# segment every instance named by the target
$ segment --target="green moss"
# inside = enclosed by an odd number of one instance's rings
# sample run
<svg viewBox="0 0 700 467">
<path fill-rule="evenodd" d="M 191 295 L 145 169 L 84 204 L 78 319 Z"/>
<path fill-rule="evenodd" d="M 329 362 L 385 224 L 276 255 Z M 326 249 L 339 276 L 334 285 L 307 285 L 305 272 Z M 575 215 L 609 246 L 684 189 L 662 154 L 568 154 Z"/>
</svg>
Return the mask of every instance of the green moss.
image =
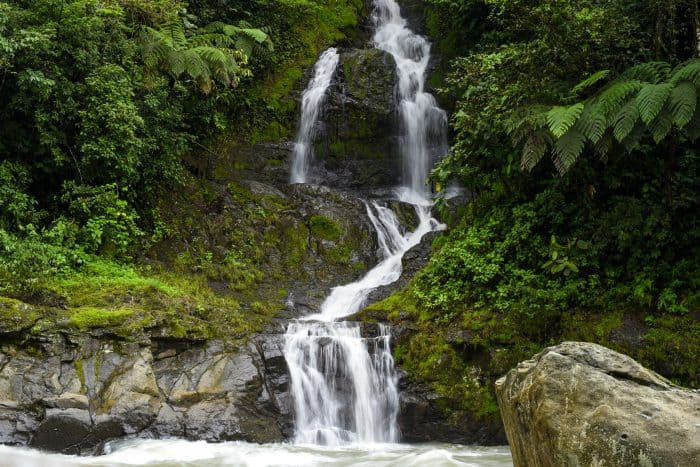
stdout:
<svg viewBox="0 0 700 467">
<path fill-rule="evenodd" d="M 123 324 L 127 318 L 131 317 L 134 313 L 134 309 L 108 309 L 88 307 L 82 307 L 73 311 L 70 320 L 70 324 L 80 329 L 107 327 L 114 327 Z"/>
<path fill-rule="evenodd" d="M 342 227 L 335 221 L 327 217 L 320 215 L 313 215 L 309 220 L 309 228 L 313 234 L 325 240 L 334 241 L 339 239 L 343 235 L 344 231 Z"/>
<path fill-rule="evenodd" d="M 41 315 L 36 308 L 21 301 L 5 297 L 0 297 L 0 331 L 5 332 L 16 332 L 30 328 L 38 321 Z"/>
<path fill-rule="evenodd" d="M 288 266 L 294 269 L 299 269 L 307 252 L 309 233 L 308 228 L 303 224 L 298 224 L 289 226 L 283 229 L 284 238 L 287 244 L 286 252 L 287 262 Z"/>
<path fill-rule="evenodd" d="M 324 251 L 324 256 L 332 263 L 340 265 L 345 265 L 349 264 L 353 252 L 350 246 L 346 243 L 342 243 L 329 249 Z"/>
<path fill-rule="evenodd" d="M 74 363 L 76 374 L 80 382 L 81 387 L 80 388 L 80 393 L 85 394 L 87 390 L 83 365 L 83 360 L 78 358 Z"/>
</svg>

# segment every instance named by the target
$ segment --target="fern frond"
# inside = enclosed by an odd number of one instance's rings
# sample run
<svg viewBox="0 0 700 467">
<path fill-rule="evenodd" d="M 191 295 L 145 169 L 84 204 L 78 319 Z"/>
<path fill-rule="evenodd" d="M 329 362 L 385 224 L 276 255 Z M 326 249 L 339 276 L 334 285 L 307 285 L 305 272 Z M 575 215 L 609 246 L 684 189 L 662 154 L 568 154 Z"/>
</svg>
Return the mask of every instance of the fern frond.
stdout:
<svg viewBox="0 0 700 467">
<path fill-rule="evenodd" d="M 670 72 L 670 65 L 666 62 L 647 62 L 631 67 L 622 74 L 622 79 L 633 80 L 637 80 L 653 84 L 657 84 L 667 79 Z"/>
<path fill-rule="evenodd" d="M 588 102 L 585 106 L 580 118 L 576 124 L 579 131 L 589 140 L 595 145 L 602 137 L 607 127 L 607 119 L 600 105 L 595 102 Z"/>
<path fill-rule="evenodd" d="M 190 49 L 183 52 L 182 53 L 184 72 L 193 79 L 198 80 L 205 80 L 210 78 L 209 67 L 199 54 L 197 49 Z"/>
<path fill-rule="evenodd" d="M 673 122 L 681 129 L 690 122 L 694 115 L 697 104 L 697 91 L 695 85 L 689 81 L 681 81 L 671 92 L 669 101 L 670 107 L 670 111 L 673 117 Z"/>
<path fill-rule="evenodd" d="M 674 71 L 670 81 L 674 84 L 677 84 L 683 81 L 688 81 L 693 83 L 696 87 L 700 87 L 700 59 L 696 58 L 685 62 L 678 66 Z"/>
<path fill-rule="evenodd" d="M 573 94 L 577 94 L 589 88 L 600 81 L 606 78 L 609 74 L 611 70 L 602 70 L 593 74 L 587 78 L 576 85 L 571 91 Z"/>
<path fill-rule="evenodd" d="M 163 25 L 158 32 L 159 36 L 169 45 L 176 50 L 181 50 L 187 47 L 187 39 L 185 33 L 184 23 L 178 19 L 178 20 L 171 21 Z"/>
<path fill-rule="evenodd" d="M 700 136 L 700 105 L 698 105 L 695 110 L 695 114 L 689 123 L 683 129 L 684 134 L 686 135 L 691 142 L 695 142 Z"/>
<path fill-rule="evenodd" d="M 571 129 L 555 141 L 554 149 L 555 157 L 553 163 L 560 174 L 566 173 L 576 161 L 582 152 L 585 144 L 585 138 L 577 129 Z"/>
<path fill-rule="evenodd" d="M 530 135 L 530 136 L 524 145 L 521 160 L 521 170 L 530 172 L 539 162 L 544 156 L 552 142 L 551 134 L 546 130 L 540 130 Z"/>
<path fill-rule="evenodd" d="M 570 106 L 557 106 L 552 108 L 547 114 L 547 121 L 550 130 L 554 136 L 558 138 L 564 135 L 576 122 L 580 116 L 584 108 L 584 103 L 578 103 Z"/>
<path fill-rule="evenodd" d="M 636 100 L 633 99 L 627 102 L 620 110 L 613 120 L 613 133 L 617 141 L 622 142 L 632 131 L 639 117 L 639 111 Z"/>
<path fill-rule="evenodd" d="M 609 117 L 616 114 L 624 103 L 633 95 L 637 94 L 643 86 L 643 82 L 636 80 L 625 80 L 621 81 L 617 81 L 603 91 L 599 97 L 598 100 L 605 114 Z"/>
<path fill-rule="evenodd" d="M 670 113 L 666 108 L 658 116 L 655 120 L 651 128 L 652 137 L 657 145 L 659 143 L 669 134 L 673 127 L 673 119 Z"/>
<path fill-rule="evenodd" d="M 602 138 L 594 145 L 593 150 L 594 154 L 598 157 L 598 159 L 604 162 L 607 162 L 609 153 L 612 149 L 614 142 L 612 132 L 608 130 L 604 134 Z"/>
<path fill-rule="evenodd" d="M 659 84 L 646 84 L 639 92 L 636 99 L 638 105 L 640 118 L 646 125 L 650 125 L 659 113 L 666 103 L 673 87 L 672 83 L 663 83 Z"/>
<path fill-rule="evenodd" d="M 634 127 L 627 137 L 622 141 L 623 147 L 624 145 L 626 151 L 630 152 L 638 148 L 642 140 L 645 135 L 645 125 L 635 125 Z"/>
</svg>

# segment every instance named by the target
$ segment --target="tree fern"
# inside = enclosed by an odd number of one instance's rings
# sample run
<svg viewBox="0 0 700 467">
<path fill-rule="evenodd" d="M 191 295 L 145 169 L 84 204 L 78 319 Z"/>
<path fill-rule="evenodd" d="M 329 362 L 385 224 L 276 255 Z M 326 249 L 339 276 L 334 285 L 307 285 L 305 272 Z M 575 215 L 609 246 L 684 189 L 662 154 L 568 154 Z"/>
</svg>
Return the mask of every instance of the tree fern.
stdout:
<svg viewBox="0 0 700 467">
<path fill-rule="evenodd" d="M 670 81 L 675 84 L 677 84 L 683 81 L 688 81 L 692 83 L 697 87 L 700 87 L 700 59 L 696 58 L 697 59 L 692 59 L 680 65 L 674 70 Z"/>
<path fill-rule="evenodd" d="M 646 84 L 639 92 L 636 99 L 640 118 L 646 125 L 650 125 L 655 118 L 659 115 L 659 113 L 664 106 L 673 88 L 672 83 L 663 83 L 659 84 Z"/>
<path fill-rule="evenodd" d="M 572 89 L 572 93 L 577 94 L 589 88 L 604 79 L 610 74 L 610 70 L 602 70 L 593 74 L 584 80 L 579 83 Z"/>
<path fill-rule="evenodd" d="M 261 30 L 247 27 L 239 27 L 218 22 L 212 23 L 204 28 L 191 27 L 187 32 L 182 19 L 165 23 L 160 29 L 145 27 L 141 36 L 142 54 L 147 73 L 157 69 L 177 78 L 184 74 L 197 84 L 204 94 L 210 92 L 215 81 L 226 86 L 237 86 L 241 77 L 250 76 L 251 72 L 246 66 L 248 57 L 252 51 L 252 44 L 258 43 L 273 47 L 268 34 Z"/>
<path fill-rule="evenodd" d="M 694 59 L 681 64 L 672 71 L 669 64 L 661 62 L 644 63 L 631 68 L 592 97 L 568 106 L 558 106 L 535 112 L 525 112 L 523 116 L 515 119 L 514 131 L 510 133 L 515 145 L 522 145 L 521 170 L 531 171 L 544 157 L 550 149 L 555 167 L 561 173 L 565 173 L 576 161 L 588 144 L 597 157 L 604 161 L 617 142 L 628 152 L 637 148 L 644 138 L 650 136 L 656 144 L 672 135 L 683 135 L 692 141 L 700 137 L 700 106 L 697 101 L 700 90 L 700 59 Z M 574 88 L 574 92 L 581 91 L 605 78 L 608 72 L 599 72 L 589 77 Z"/>
<path fill-rule="evenodd" d="M 670 112 L 662 112 L 659 116 L 653 123 L 651 127 L 651 131 L 652 137 L 656 144 L 660 143 L 671 131 L 673 127 L 674 121 L 672 117 Z"/>
<path fill-rule="evenodd" d="M 554 107 L 547 113 L 547 121 L 550 130 L 555 137 L 560 138 L 574 125 L 580 116 L 584 108 L 584 103 L 578 103 L 573 105 L 564 107 L 560 106 Z"/>
<path fill-rule="evenodd" d="M 669 64 L 665 62 L 647 62 L 631 67 L 622 74 L 622 78 L 629 81 L 636 80 L 653 84 L 657 84 L 667 79 L 671 68 Z"/>
<path fill-rule="evenodd" d="M 697 91 L 695 85 L 689 81 L 680 81 L 671 92 L 669 101 L 670 105 L 670 112 L 673 116 L 673 122 L 680 128 L 684 127 L 692 120 L 697 104 Z"/>
<path fill-rule="evenodd" d="M 622 81 L 614 82 L 611 86 L 602 91 L 598 99 L 603 110 L 608 116 L 616 113 L 624 103 L 628 100 L 630 96 L 636 95 L 644 84 L 638 80 L 624 80 Z"/>
<path fill-rule="evenodd" d="M 541 130 L 530 135 L 523 147 L 523 151 L 521 161 L 521 169 L 527 171 L 531 171 L 539 162 L 547 152 L 552 142 L 551 133 L 545 130 Z"/>
<path fill-rule="evenodd" d="M 576 161 L 584 149 L 586 138 L 575 127 L 567 132 L 561 137 L 557 139 L 554 145 L 554 165 L 560 174 L 566 173 Z"/>
<path fill-rule="evenodd" d="M 620 110 L 614 118 L 613 123 L 613 133 L 617 141 L 621 142 L 627 138 L 634 128 L 639 118 L 639 109 L 635 100 L 630 100 Z"/>
<path fill-rule="evenodd" d="M 589 102 L 586 105 L 577 124 L 581 132 L 591 143 L 596 144 L 603 136 L 607 127 L 608 120 L 601 106 L 598 102 Z"/>
</svg>

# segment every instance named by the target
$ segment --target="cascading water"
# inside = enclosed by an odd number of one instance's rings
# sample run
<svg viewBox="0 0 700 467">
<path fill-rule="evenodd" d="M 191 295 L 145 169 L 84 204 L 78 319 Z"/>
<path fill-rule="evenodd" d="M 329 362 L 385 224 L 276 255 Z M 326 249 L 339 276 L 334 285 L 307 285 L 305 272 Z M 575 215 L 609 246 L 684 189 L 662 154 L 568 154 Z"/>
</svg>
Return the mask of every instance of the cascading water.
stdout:
<svg viewBox="0 0 700 467">
<path fill-rule="evenodd" d="M 329 47 L 320 57 L 315 66 L 314 76 L 308 85 L 302 96 L 302 103 L 300 124 L 296 139 L 292 156 L 292 165 L 290 179 L 290 183 L 308 183 L 310 163 L 313 156 L 313 141 L 315 134 L 315 130 L 322 106 L 325 99 L 325 93 L 330 84 L 339 60 L 337 49 Z"/>
<path fill-rule="evenodd" d="M 429 195 L 426 181 L 436 153 L 445 149 L 446 114 L 437 105 L 433 96 L 424 91 L 425 72 L 429 61 L 430 46 L 427 41 L 409 30 L 394 0 L 375 0 L 374 22 L 376 29 L 374 38 L 375 46 L 390 53 L 396 61 L 399 80 L 398 90 L 402 125 L 401 151 L 404 165 L 403 187 L 396 191 L 399 200 L 413 205 L 420 223 L 413 232 L 403 232 L 396 215 L 392 210 L 375 202 L 366 203 L 367 214 L 376 232 L 383 259 L 358 281 L 334 288 L 323 303 L 320 312 L 290 324 L 286 332 L 284 354 L 289 367 L 296 426 L 296 442 L 332 445 L 360 443 L 398 442 L 399 436 L 396 420 L 398 412 L 398 394 L 393 360 L 390 350 L 390 328 L 380 324 L 377 337 L 363 339 L 359 323 L 337 321 L 356 312 L 362 307 L 371 291 L 395 281 L 401 276 L 403 255 L 427 233 L 444 227 L 431 217 Z M 307 162 L 312 136 L 299 137 L 295 149 L 295 162 L 292 173 L 292 182 L 306 181 L 296 169 Z M 306 111 L 303 103 L 300 130 L 307 128 L 311 136 L 319 110 Z M 325 52 L 316 66 L 316 75 L 307 90 L 320 88 L 315 82 L 323 70 L 329 69 Z"/>
<path fill-rule="evenodd" d="M 399 111 L 403 128 L 401 151 L 403 162 L 403 184 L 414 192 L 427 197 L 426 181 L 436 156 L 444 154 L 447 146 L 446 137 L 447 117 L 445 111 L 438 107 L 434 97 L 424 90 L 425 74 L 430 58 L 430 44 L 421 36 L 415 34 L 407 27 L 405 19 L 401 17 L 399 5 L 393 0 L 374 0 L 375 9 L 373 15 L 376 31 L 373 39 L 376 47 L 392 55 L 396 63 L 398 78 Z"/>
</svg>

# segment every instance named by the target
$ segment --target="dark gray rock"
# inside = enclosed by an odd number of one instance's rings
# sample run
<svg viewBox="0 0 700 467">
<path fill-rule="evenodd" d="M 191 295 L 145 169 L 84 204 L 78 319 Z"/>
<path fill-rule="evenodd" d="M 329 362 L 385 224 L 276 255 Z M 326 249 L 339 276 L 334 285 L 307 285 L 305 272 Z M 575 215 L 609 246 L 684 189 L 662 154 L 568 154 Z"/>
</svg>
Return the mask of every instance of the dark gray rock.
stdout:
<svg viewBox="0 0 700 467">
<path fill-rule="evenodd" d="M 399 179 L 400 168 L 397 150 L 398 144 L 398 130 L 396 116 L 395 84 L 397 79 L 393 57 L 387 53 L 373 48 L 348 50 L 341 53 L 336 79 L 330 88 L 324 115 L 315 148 L 317 166 L 320 172 L 315 176 L 325 184 L 333 186 L 370 187 L 395 185 Z"/>
<path fill-rule="evenodd" d="M 626 356 L 596 344 L 581 342 L 565 342 L 546 349 L 529 360 L 521 363 L 495 384 L 499 405 L 516 466 L 625 466 L 629 465 L 683 467 L 700 465 L 700 392 L 680 388 Z"/>
<path fill-rule="evenodd" d="M 449 416 L 445 409 L 440 397 L 427 386 L 410 382 L 405 372 L 400 380 L 400 408 L 398 416 L 398 422 L 403 442 L 447 442 L 463 444 L 494 445 L 502 445 L 506 443 L 505 435 L 502 424 L 495 421 L 480 420 L 461 411 L 459 416 Z"/>
<path fill-rule="evenodd" d="M 291 432 L 286 363 L 281 353 L 281 335 L 253 335 L 248 344 L 235 350 L 228 350 L 222 342 L 154 341 L 144 344 L 129 343 L 106 338 L 87 337 L 76 343 L 65 336 L 57 334 L 44 336 L 48 344 L 41 349 L 45 354 L 28 353 L 20 347 L 4 346 L 0 353 L 0 360 L 5 361 L 0 370 L 0 443 L 22 445 L 71 454 L 95 453 L 109 439 L 136 437 L 177 437 L 212 441 L 243 440 L 254 442 L 272 442 L 287 439 Z"/>
</svg>

